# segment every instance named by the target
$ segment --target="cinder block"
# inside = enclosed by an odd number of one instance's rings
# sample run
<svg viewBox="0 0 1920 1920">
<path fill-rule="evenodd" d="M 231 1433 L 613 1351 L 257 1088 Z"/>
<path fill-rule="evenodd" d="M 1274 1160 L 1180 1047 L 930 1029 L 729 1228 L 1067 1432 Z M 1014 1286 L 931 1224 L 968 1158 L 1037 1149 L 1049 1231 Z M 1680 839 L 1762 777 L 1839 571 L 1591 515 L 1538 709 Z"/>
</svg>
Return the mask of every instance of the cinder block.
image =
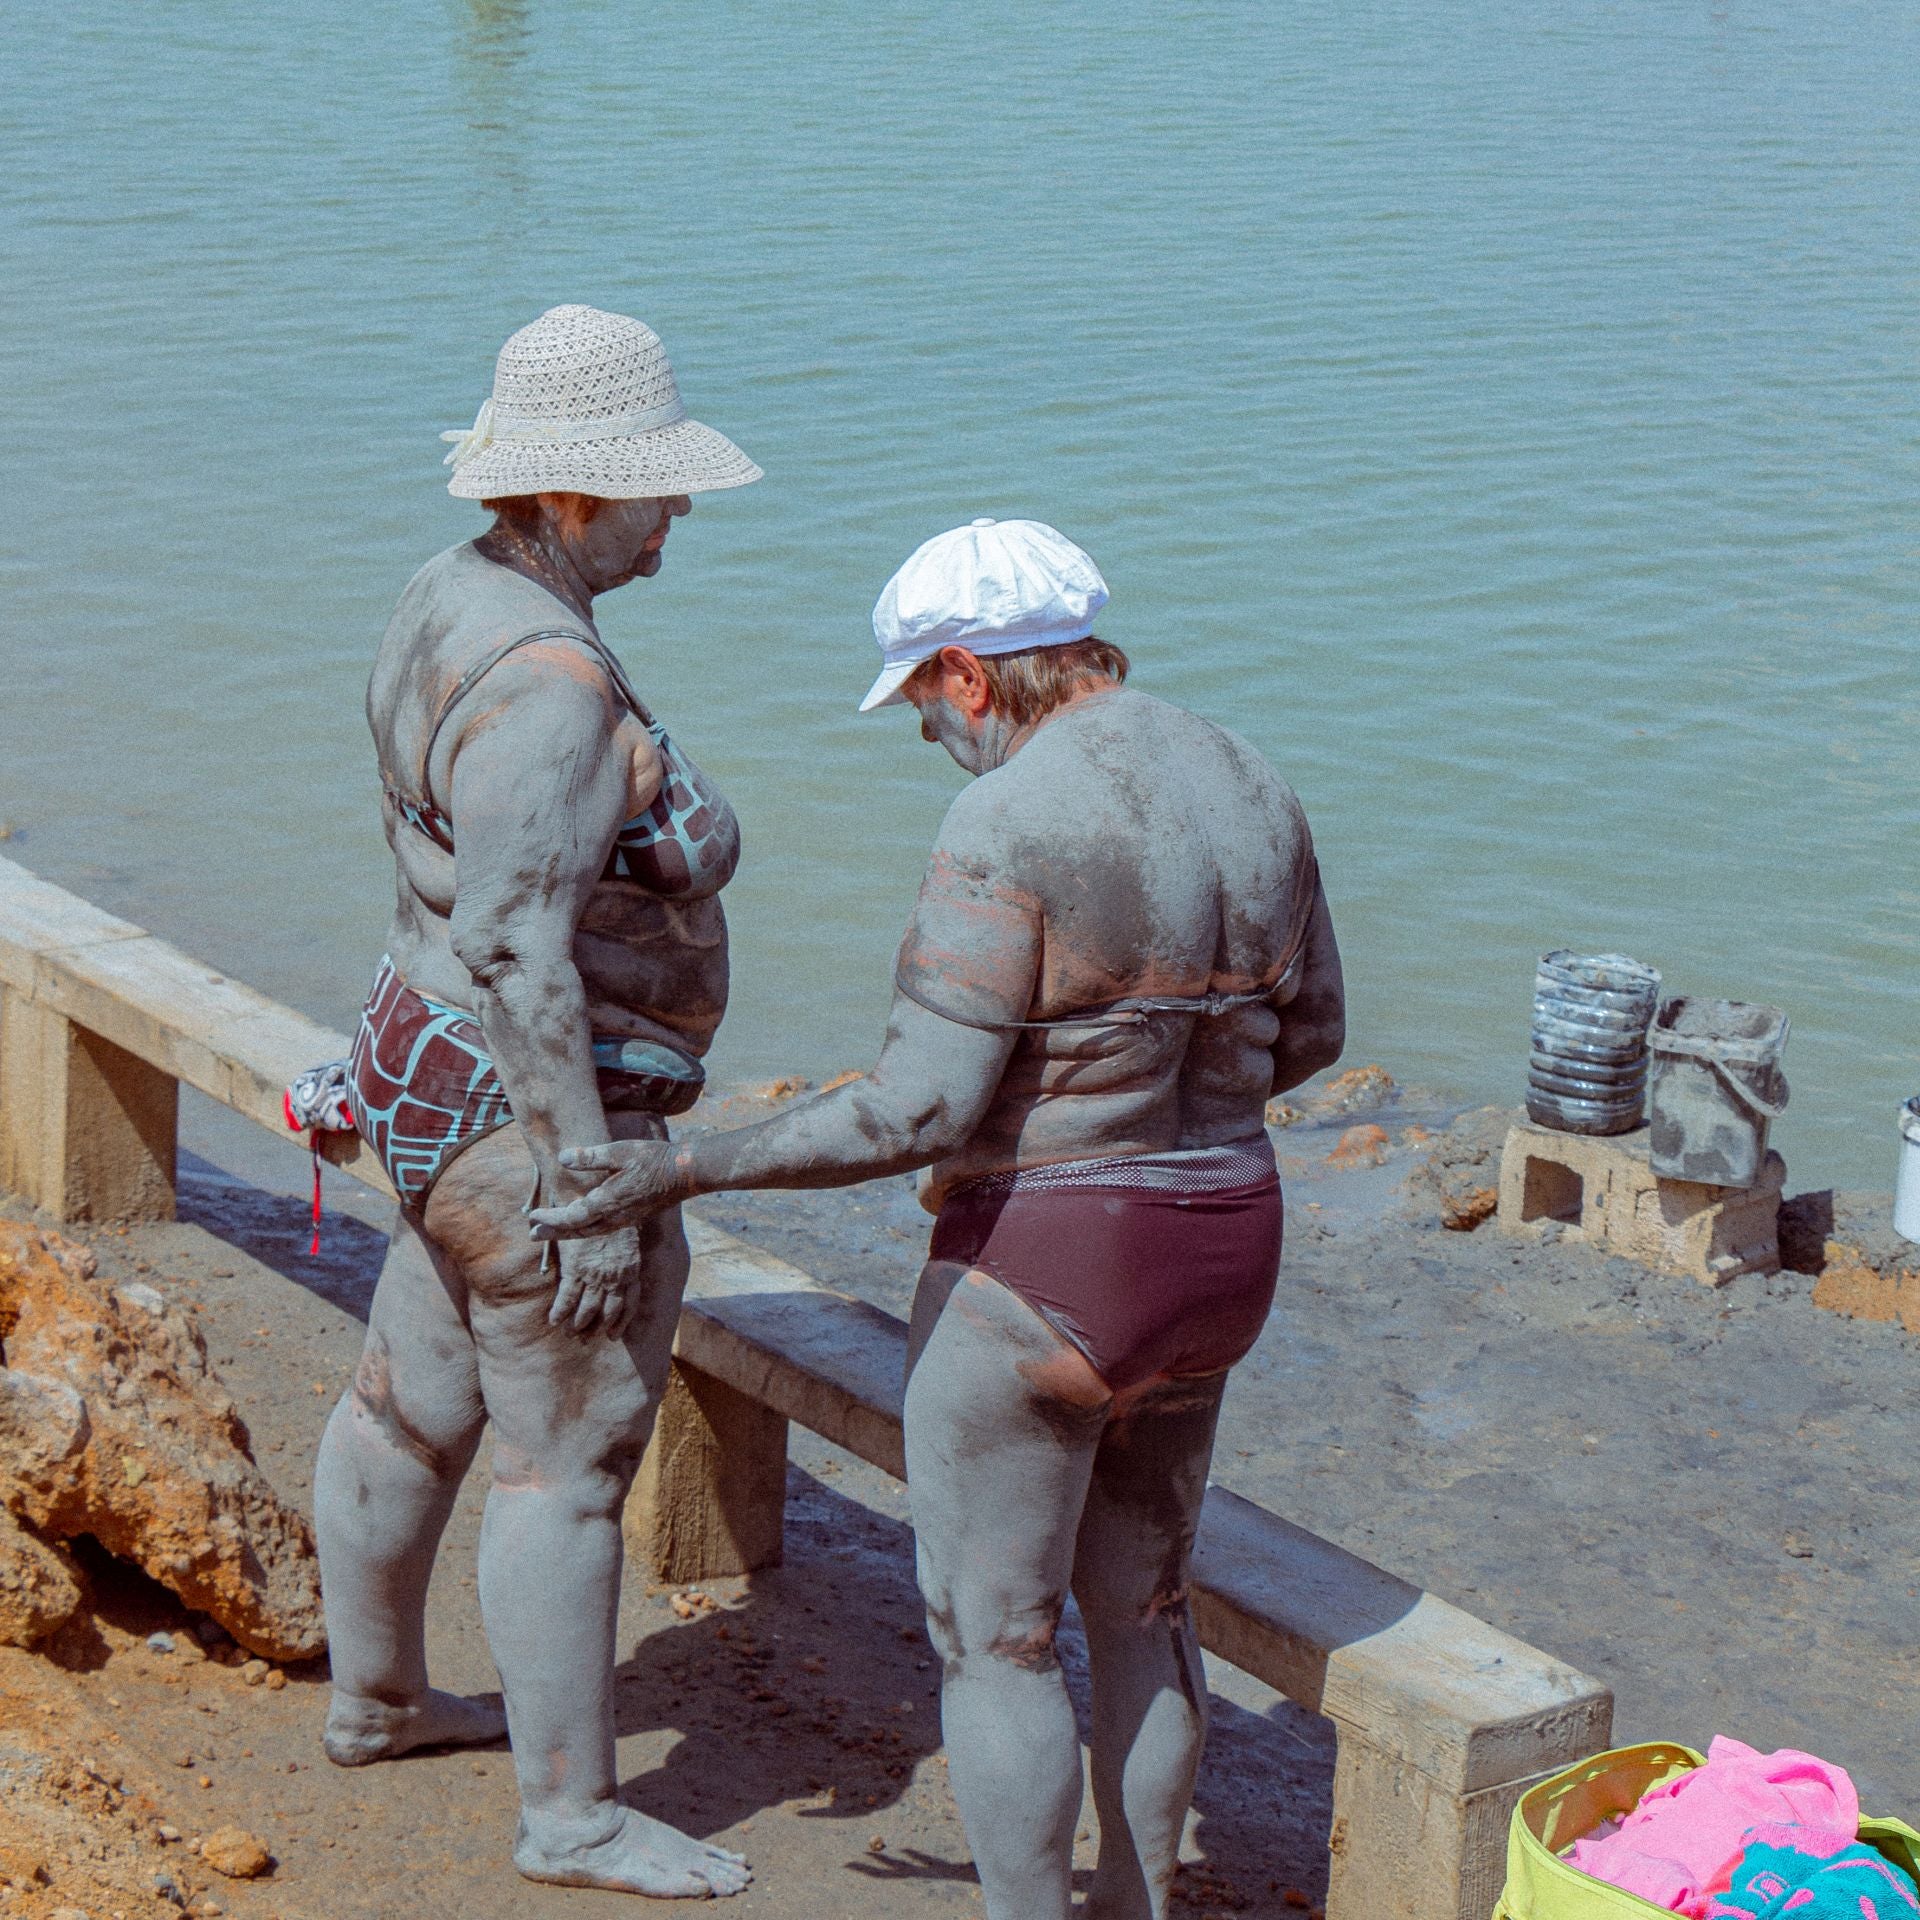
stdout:
<svg viewBox="0 0 1920 1920">
<path fill-rule="evenodd" d="M 1503 1151 L 1497 1221 L 1504 1232 L 1535 1238 L 1557 1222 L 1568 1236 L 1649 1266 L 1716 1286 L 1747 1272 L 1771 1273 L 1779 1269 L 1777 1221 L 1786 1169 L 1778 1153 L 1768 1154 L 1760 1183 L 1748 1190 L 1661 1178 L 1650 1169 L 1648 1128 L 1611 1137 L 1574 1136 L 1522 1122 L 1510 1130 Z"/>
</svg>

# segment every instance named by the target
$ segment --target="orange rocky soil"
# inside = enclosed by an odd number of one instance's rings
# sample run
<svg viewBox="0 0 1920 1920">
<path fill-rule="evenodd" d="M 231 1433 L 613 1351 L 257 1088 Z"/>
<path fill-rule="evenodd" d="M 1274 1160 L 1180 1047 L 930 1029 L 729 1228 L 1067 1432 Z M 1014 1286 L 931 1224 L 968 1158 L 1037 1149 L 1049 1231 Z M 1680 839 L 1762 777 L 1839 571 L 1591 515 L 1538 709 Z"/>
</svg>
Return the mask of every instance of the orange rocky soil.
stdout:
<svg viewBox="0 0 1920 1920">
<path fill-rule="evenodd" d="M 196 1790 L 184 1780 L 167 1790 L 159 1769 L 123 1728 L 119 1695 L 92 1700 L 67 1671 L 45 1658 L 0 1648 L 0 1915 L 13 1920 L 142 1920 L 150 1916 L 273 1915 L 271 1854 L 259 1837 L 242 1828 L 196 1823 L 187 1804 Z M 60 1647 L 65 1657 L 85 1664 L 113 1651 L 90 1622 Z"/>
<path fill-rule="evenodd" d="M 253 1459 L 247 1427 L 209 1361 L 204 1339 L 190 1315 L 142 1280 L 104 1280 L 91 1251 L 51 1231 L 0 1219 L 0 1644 L 31 1645 L 63 1627 L 81 1605 L 81 1583 L 62 1541 L 88 1535 L 206 1613 L 255 1654 L 281 1660 L 309 1658 L 324 1647 L 316 1558 L 307 1519 L 277 1496 Z"/>
</svg>

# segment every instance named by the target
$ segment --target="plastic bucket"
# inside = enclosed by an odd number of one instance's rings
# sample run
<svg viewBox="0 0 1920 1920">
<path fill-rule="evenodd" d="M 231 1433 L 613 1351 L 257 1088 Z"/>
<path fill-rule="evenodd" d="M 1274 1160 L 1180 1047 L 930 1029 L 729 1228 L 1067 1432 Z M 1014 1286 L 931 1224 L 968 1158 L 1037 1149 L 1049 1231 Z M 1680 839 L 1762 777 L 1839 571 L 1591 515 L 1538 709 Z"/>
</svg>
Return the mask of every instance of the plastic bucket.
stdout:
<svg viewBox="0 0 1920 1920">
<path fill-rule="evenodd" d="M 1540 956 L 1534 990 L 1526 1109 L 1535 1123 L 1562 1131 L 1601 1135 L 1631 1131 L 1642 1122 L 1646 1071 L 1645 1033 L 1658 999 L 1659 973 L 1622 954 L 1580 956 L 1562 948 Z"/>
<path fill-rule="evenodd" d="M 1904 1102 L 1898 1112 L 1901 1144 L 1892 1224 L 1896 1232 L 1909 1241 L 1920 1243 L 1920 1096 Z"/>
<path fill-rule="evenodd" d="M 1677 996 L 1662 1005 L 1647 1039 L 1652 1065 L 1649 1088 L 1651 1165 L 1658 1176 L 1732 1188 L 1749 1188 L 1757 1183 L 1766 1158 L 1769 1125 L 1787 1106 L 1788 1088 L 1780 1062 L 1791 1026 L 1782 1009 L 1758 1004 Z"/>
</svg>

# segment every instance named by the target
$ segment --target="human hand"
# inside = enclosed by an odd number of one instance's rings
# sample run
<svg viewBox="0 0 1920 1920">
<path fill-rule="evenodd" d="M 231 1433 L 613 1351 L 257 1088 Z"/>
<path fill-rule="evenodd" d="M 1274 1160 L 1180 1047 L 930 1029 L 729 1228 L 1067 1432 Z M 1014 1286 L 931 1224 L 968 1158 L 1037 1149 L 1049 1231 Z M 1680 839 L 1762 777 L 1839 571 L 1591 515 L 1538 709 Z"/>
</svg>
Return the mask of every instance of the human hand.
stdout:
<svg viewBox="0 0 1920 1920">
<path fill-rule="evenodd" d="M 629 1227 L 685 1197 L 672 1143 L 666 1141 L 635 1139 L 562 1152 L 561 1163 L 571 1172 L 605 1172 L 608 1176 L 586 1194 L 566 1203 L 531 1210 L 533 1238 L 564 1242 L 619 1226 Z"/>
<path fill-rule="evenodd" d="M 561 1278 L 548 1314 L 549 1325 L 570 1327 L 574 1333 L 587 1334 L 597 1326 L 610 1338 L 618 1338 L 632 1320 L 640 1301 L 640 1254 L 638 1234 L 632 1227 L 624 1227 L 589 1238 L 568 1239 L 561 1244 L 559 1261 Z"/>
</svg>

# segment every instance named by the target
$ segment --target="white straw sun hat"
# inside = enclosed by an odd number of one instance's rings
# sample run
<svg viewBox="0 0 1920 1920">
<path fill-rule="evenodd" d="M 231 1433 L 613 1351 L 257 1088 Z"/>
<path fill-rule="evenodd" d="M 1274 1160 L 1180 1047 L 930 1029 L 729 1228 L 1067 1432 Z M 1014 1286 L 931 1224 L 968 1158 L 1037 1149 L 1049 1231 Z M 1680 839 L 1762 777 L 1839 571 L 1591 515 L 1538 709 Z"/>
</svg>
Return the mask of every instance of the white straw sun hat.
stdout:
<svg viewBox="0 0 1920 1920">
<path fill-rule="evenodd" d="M 873 611 L 873 631 L 883 655 L 883 669 L 858 709 L 863 712 L 902 701 L 901 688 L 916 668 L 946 645 L 957 645 L 983 657 L 1090 638 L 1093 620 L 1109 600 L 1108 588 L 1090 556 L 1054 528 L 1038 521 L 981 519 L 925 541 L 905 562 L 882 591 Z"/>
<path fill-rule="evenodd" d="M 457 497 L 478 500 L 563 490 L 609 499 L 662 497 L 741 486 L 762 477 L 762 469 L 726 437 L 686 415 L 663 344 L 649 326 L 629 317 L 575 304 L 554 307 L 509 337 L 498 356 L 492 394 L 470 429 L 441 435 L 454 446 L 445 463 L 455 468 L 448 490 Z"/>
</svg>

